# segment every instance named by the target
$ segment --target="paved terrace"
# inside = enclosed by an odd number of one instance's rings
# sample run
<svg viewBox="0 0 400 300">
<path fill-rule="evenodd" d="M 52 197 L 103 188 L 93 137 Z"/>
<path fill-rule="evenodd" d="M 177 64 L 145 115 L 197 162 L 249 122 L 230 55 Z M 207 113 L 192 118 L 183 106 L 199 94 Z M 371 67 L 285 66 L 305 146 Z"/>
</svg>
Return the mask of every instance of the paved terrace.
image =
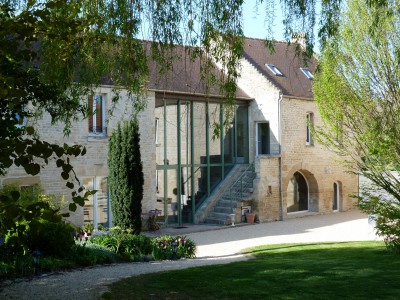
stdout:
<svg viewBox="0 0 400 300">
<path fill-rule="evenodd" d="M 143 263 L 131 263 L 107 265 L 37 277 L 31 280 L 26 279 L 3 283 L 0 287 L 0 299 L 59 299 L 66 300 L 71 299 L 78 300 L 97 299 L 101 293 L 107 290 L 107 284 L 123 278 L 143 274 L 205 265 L 220 264 L 246 260 L 251 258 L 239 252 L 246 248 L 264 244 L 351 241 L 377 240 L 373 228 L 368 222 L 367 216 L 356 210 L 347 212 L 324 215 L 317 215 L 277 222 L 249 225 L 240 225 L 233 227 L 227 226 L 223 227 L 206 225 L 190 225 L 179 228 L 170 227 L 161 229 L 157 234 L 185 235 L 195 241 L 198 246 L 197 259 Z"/>
</svg>

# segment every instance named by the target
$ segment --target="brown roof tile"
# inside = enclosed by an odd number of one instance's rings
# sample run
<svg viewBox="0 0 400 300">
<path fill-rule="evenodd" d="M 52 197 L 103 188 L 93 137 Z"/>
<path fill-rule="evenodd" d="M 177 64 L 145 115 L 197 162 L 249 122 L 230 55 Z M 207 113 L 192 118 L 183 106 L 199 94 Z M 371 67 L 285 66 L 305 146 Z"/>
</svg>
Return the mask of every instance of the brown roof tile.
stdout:
<svg viewBox="0 0 400 300">
<path fill-rule="evenodd" d="M 305 64 L 302 56 L 296 53 L 295 44 L 289 44 L 285 42 L 275 42 L 275 52 L 271 53 L 269 49 L 265 46 L 265 40 L 250 38 L 245 38 L 244 43 L 244 58 L 248 60 L 257 70 L 280 89 L 282 90 L 283 95 L 305 98 L 313 98 L 312 87 L 312 80 L 309 80 L 300 69 L 302 67 L 306 67 L 313 73 L 315 69 L 317 61 L 314 57 L 307 60 L 307 64 Z M 276 76 L 267 68 L 265 64 L 272 64 L 280 70 L 283 76 Z"/>
<path fill-rule="evenodd" d="M 172 61 L 172 67 L 164 73 L 159 73 L 159 64 L 153 60 L 149 60 L 150 75 L 149 73 L 148 89 L 151 90 L 173 93 L 183 93 L 200 96 L 203 95 L 207 95 L 207 87 L 201 79 L 201 66 L 203 62 L 197 57 L 193 59 L 189 52 L 193 50 L 193 48 L 186 46 L 177 46 L 171 51 L 174 58 Z M 215 84 L 210 84 L 208 88 L 210 97 L 221 97 L 221 94 L 217 85 Z M 248 95 L 239 88 L 236 90 L 236 98 L 246 100 L 253 100 Z M 211 70 L 216 77 L 221 76 L 221 71 L 216 67 Z M 149 43 L 147 46 L 149 52 Z"/>
</svg>

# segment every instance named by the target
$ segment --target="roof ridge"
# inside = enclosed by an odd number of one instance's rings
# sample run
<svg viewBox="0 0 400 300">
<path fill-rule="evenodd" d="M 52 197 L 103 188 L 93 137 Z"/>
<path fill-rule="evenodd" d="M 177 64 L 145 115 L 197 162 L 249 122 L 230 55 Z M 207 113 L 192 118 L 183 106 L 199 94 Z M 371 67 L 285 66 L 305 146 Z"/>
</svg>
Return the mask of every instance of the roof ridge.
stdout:
<svg viewBox="0 0 400 300">
<path fill-rule="evenodd" d="M 262 38 L 248 37 L 244 37 L 245 41 L 246 39 L 249 40 L 251 39 L 252 40 L 267 41 L 269 39 Z M 291 41 L 281 40 L 272 40 L 273 43 L 278 43 L 289 44 L 290 42 Z"/>
</svg>

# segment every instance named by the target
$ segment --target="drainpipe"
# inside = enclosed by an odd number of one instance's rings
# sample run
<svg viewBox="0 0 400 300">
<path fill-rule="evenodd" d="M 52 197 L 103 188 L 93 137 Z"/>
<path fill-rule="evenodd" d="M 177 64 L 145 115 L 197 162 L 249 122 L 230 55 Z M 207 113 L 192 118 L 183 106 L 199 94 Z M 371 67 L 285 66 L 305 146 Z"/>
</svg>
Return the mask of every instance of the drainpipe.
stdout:
<svg viewBox="0 0 400 300">
<path fill-rule="evenodd" d="M 283 222 L 283 189 L 282 184 L 283 186 L 282 179 L 282 140 L 281 115 L 281 105 L 283 97 L 282 92 L 279 93 L 278 108 L 278 129 L 279 149 L 279 198 L 280 196 L 279 208 L 280 212 L 279 213 L 279 220 Z"/>
</svg>

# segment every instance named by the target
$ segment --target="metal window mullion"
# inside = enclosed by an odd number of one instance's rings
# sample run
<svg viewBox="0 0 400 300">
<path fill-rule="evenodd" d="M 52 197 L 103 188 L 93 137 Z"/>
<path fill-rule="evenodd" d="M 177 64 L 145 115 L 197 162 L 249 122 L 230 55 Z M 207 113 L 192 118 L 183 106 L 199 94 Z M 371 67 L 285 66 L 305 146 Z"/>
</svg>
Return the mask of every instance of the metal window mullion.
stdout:
<svg viewBox="0 0 400 300">
<path fill-rule="evenodd" d="M 225 176 L 224 171 L 225 167 L 224 150 L 224 114 L 223 116 L 224 105 L 222 104 L 220 104 L 220 143 L 221 161 L 221 179 L 224 180 Z"/>
<path fill-rule="evenodd" d="M 195 154 L 194 149 L 195 145 L 194 140 L 194 102 L 192 101 L 190 105 L 190 114 L 191 140 L 190 145 L 191 143 L 191 190 L 192 210 L 192 219 L 194 222 L 195 210 L 195 177 L 194 179 L 195 173 Z"/>
<path fill-rule="evenodd" d="M 93 218 L 94 228 L 97 229 L 98 227 L 98 193 L 95 193 L 93 196 Z M 97 176 L 93 177 L 93 190 L 97 190 Z"/>
<path fill-rule="evenodd" d="M 166 100 L 164 99 L 164 126 L 164 133 L 163 131 L 164 137 L 163 135 L 164 143 L 164 193 L 164 222 L 166 226 L 168 223 L 168 171 L 166 167 L 167 163 L 167 121 L 166 123 L 167 118 L 166 114 L 167 114 L 166 104 Z"/>
<path fill-rule="evenodd" d="M 235 165 L 237 162 L 237 147 L 238 149 L 237 140 L 237 110 L 237 106 L 235 106 L 234 111 L 234 157 Z"/>
<path fill-rule="evenodd" d="M 182 181 L 181 162 L 181 100 L 178 100 L 177 107 L 177 161 L 178 165 L 177 174 L 177 186 L 178 208 L 178 225 L 182 225 L 182 216 L 181 195 L 181 185 Z"/>
<path fill-rule="evenodd" d="M 209 105 L 207 101 L 206 103 L 206 154 L 207 172 L 207 196 L 210 196 L 210 158 L 209 139 L 209 125 L 210 127 L 209 118 Z"/>
</svg>

